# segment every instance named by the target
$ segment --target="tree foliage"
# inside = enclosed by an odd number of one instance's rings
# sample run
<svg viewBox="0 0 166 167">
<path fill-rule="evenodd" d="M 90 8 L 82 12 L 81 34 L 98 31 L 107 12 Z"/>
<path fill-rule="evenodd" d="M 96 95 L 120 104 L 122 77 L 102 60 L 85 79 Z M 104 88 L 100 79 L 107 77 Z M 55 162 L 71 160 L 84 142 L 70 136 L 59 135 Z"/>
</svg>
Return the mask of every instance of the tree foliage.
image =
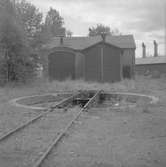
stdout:
<svg viewBox="0 0 166 167">
<path fill-rule="evenodd" d="M 89 34 L 87 35 L 92 36 L 101 35 L 103 33 L 110 35 L 120 35 L 120 33 L 118 29 L 112 29 L 108 26 L 106 26 L 102 24 L 97 24 L 95 27 L 93 26 L 89 28 Z"/>
<path fill-rule="evenodd" d="M 41 47 L 39 46 L 44 43 L 45 43 L 54 36 L 61 35 L 61 34 L 65 36 L 66 31 L 64 27 L 63 28 L 64 23 L 64 19 L 61 17 L 59 13 L 56 9 L 50 8 L 46 15 L 46 16 L 43 20 L 43 15 L 36 6 L 30 3 L 25 0 L 21 0 L 16 3 L 16 8 L 20 17 L 30 44 L 33 48 Z"/>
<path fill-rule="evenodd" d="M 57 28 L 61 28 L 63 26 L 64 22 L 63 18 L 61 17 L 59 13 L 56 9 L 50 8 L 50 9 L 47 14 L 46 17 L 45 21 L 45 25 L 49 27 L 49 28 L 53 28 L 51 29 L 53 33 L 55 33 L 55 29 Z"/>
<path fill-rule="evenodd" d="M 19 15 L 23 26 L 26 33 L 26 35 L 32 47 L 36 47 L 37 45 L 39 34 L 41 33 L 42 23 L 43 14 L 32 4 L 24 0 L 22 0 L 16 3 L 16 9 Z"/>
<path fill-rule="evenodd" d="M 58 11 L 56 9 L 50 8 L 46 15 L 46 16 L 43 23 L 41 25 L 41 31 L 42 32 L 38 33 L 38 37 L 37 39 L 39 44 L 41 44 L 45 43 L 51 39 L 52 38 L 56 36 L 63 35 L 61 36 L 65 36 L 66 32 L 66 30 L 63 26 L 64 24 L 64 20 L 60 15 Z"/>
<path fill-rule="evenodd" d="M 34 74 L 34 70 L 36 65 L 33 60 L 31 52 L 31 48 L 28 45 L 26 34 L 22 25 L 19 17 L 17 12 L 16 11 L 13 3 L 9 0 L 5 0 L 5 2 L 2 7 L 1 5 L 0 16 L 0 38 L 1 50 L 3 50 L 3 54 L 1 54 L 0 73 L 1 78 L 0 78 L 2 82 L 11 81 L 16 81 L 16 82 L 20 81 L 24 82 Z"/>
</svg>

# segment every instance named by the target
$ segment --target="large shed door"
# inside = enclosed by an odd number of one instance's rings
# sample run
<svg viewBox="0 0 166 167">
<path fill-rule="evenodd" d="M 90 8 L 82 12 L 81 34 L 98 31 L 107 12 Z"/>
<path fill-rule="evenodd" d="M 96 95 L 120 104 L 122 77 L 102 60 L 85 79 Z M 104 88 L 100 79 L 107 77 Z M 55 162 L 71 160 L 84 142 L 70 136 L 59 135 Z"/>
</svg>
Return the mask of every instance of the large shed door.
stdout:
<svg viewBox="0 0 166 167">
<path fill-rule="evenodd" d="M 85 80 L 92 81 L 101 81 L 101 46 L 99 45 L 97 45 L 92 47 L 88 49 L 87 48 L 84 52 L 85 56 Z"/>
<path fill-rule="evenodd" d="M 103 51 L 103 81 L 106 82 L 111 82 L 120 81 L 121 77 L 120 79 L 120 68 L 121 70 L 120 63 L 120 52 L 117 48 L 105 45 Z"/>
<path fill-rule="evenodd" d="M 64 80 L 69 78 L 70 79 L 74 79 L 75 77 L 75 54 L 70 52 L 58 51 L 56 52 L 55 52 L 49 55 L 49 75 L 50 79 Z"/>
</svg>

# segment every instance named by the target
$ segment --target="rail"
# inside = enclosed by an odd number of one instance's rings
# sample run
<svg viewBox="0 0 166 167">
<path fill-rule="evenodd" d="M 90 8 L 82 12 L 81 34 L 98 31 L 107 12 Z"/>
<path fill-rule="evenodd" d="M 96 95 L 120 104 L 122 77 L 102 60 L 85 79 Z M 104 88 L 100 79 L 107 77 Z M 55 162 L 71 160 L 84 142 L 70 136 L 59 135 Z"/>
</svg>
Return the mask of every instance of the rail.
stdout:
<svg viewBox="0 0 166 167">
<path fill-rule="evenodd" d="M 99 91 L 91 98 L 90 99 L 86 104 L 75 116 L 71 121 L 66 127 L 55 139 L 50 145 L 47 149 L 39 159 L 34 165 L 33 167 L 40 167 L 41 165 L 48 156 L 50 152 L 51 152 L 53 148 L 57 146 L 57 145 L 66 133 L 68 130 L 78 118 L 84 110 L 85 111 L 86 111 L 90 108 L 88 107 L 92 107 L 99 99 L 99 96 L 101 92 L 101 90 Z"/>
</svg>

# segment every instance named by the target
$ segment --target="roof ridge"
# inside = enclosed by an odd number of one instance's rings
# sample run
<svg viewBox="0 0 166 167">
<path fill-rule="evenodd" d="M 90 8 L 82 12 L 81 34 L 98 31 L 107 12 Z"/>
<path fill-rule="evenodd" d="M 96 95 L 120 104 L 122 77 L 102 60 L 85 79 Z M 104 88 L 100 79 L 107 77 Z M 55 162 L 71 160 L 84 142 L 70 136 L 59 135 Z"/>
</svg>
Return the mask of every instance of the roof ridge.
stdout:
<svg viewBox="0 0 166 167">
<path fill-rule="evenodd" d="M 100 35 L 96 36 L 78 36 L 68 37 L 64 37 L 64 45 L 67 45 L 72 48 L 77 49 L 83 49 L 88 48 L 88 47 L 98 43 L 102 41 L 102 39 Z M 105 42 L 109 44 L 113 45 L 120 48 L 136 48 L 134 39 L 133 35 L 115 35 L 117 36 L 108 35 L 108 39 L 106 36 L 106 40 Z M 49 45 L 47 46 L 54 47 L 59 46 L 60 42 L 60 37 L 53 37 L 47 44 Z"/>
<path fill-rule="evenodd" d="M 79 36 L 65 37 L 62 38 L 66 38 L 71 39 L 75 39 L 78 38 L 76 39 L 85 38 L 93 38 L 100 37 L 100 35 L 95 35 L 97 36 Z M 115 35 L 107 34 L 108 37 L 121 37 L 134 36 L 131 34 L 119 35 Z M 51 39 L 60 38 L 62 37 L 56 36 Z"/>
</svg>

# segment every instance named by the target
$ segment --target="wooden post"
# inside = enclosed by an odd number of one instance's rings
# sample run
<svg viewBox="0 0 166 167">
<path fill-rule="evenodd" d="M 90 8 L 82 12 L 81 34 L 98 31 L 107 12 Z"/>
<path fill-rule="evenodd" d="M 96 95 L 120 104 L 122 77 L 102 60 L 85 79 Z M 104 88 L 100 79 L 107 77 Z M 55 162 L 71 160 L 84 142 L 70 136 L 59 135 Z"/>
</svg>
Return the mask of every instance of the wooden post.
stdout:
<svg viewBox="0 0 166 167">
<path fill-rule="evenodd" d="M 134 54 L 132 54 L 132 78 L 135 79 L 135 51 L 134 49 Z"/>
<path fill-rule="evenodd" d="M 102 83 L 104 78 L 103 67 L 103 45 L 101 48 L 101 81 Z"/>
<path fill-rule="evenodd" d="M 120 55 L 120 80 L 124 79 L 123 78 L 123 62 L 122 64 L 123 56 L 123 50 L 121 50 Z"/>
<path fill-rule="evenodd" d="M 8 50 L 9 49 L 5 48 L 5 60 L 7 63 L 6 77 L 7 84 L 9 81 L 9 64 L 8 60 L 9 62 Z"/>
<path fill-rule="evenodd" d="M 83 80 L 86 80 L 86 68 L 85 59 L 86 59 L 84 54 L 83 56 Z"/>
</svg>

